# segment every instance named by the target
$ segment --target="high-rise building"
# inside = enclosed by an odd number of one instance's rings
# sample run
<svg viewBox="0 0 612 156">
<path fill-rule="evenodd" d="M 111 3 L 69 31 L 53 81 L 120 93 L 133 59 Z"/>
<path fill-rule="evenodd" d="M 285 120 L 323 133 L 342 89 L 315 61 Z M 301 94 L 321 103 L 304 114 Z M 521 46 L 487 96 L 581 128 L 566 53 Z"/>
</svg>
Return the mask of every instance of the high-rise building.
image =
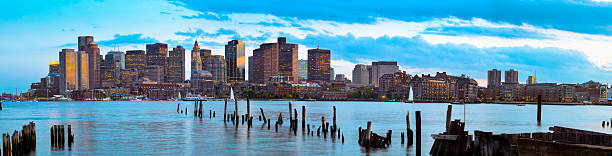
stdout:
<svg viewBox="0 0 612 156">
<path fill-rule="evenodd" d="M 200 49 L 197 41 L 195 41 L 194 45 L 191 51 L 191 73 L 193 73 L 199 70 L 202 70 L 202 63 L 203 65 L 202 59 L 200 53 Z"/>
<path fill-rule="evenodd" d="M 110 51 L 105 55 L 105 59 L 100 67 L 101 73 L 101 87 L 106 88 L 113 87 L 119 84 L 121 73 L 121 69 L 125 69 L 125 53 L 120 51 Z"/>
<path fill-rule="evenodd" d="M 330 65 L 330 50 L 322 49 L 316 48 L 318 49 L 309 49 L 308 52 L 308 70 L 307 75 L 308 73 L 307 79 L 310 81 L 327 81 L 330 76 L 332 77 L 335 75 L 331 75 L 330 70 L 331 66 Z"/>
<path fill-rule="evenodd" d="M 59 74 L 60 72 L 60 62 L 54 61 L 50 61 L 49 64 L 49 74 Z"/>
<path fill-rule="evenodd" d="M 344 74 L 336 74 L 335 77 L 335 81 L 344 81 L 346 79 Z"/>
<path fill-rule="evenodd" d="M 101 86 L 101 75 L 100 68 L 102 60 L 100 53 L 100 48 L 99 50 L 98 45 L 93 42 L 93 36 L 79 36 L 78 39 L 78 48 L 79 52 L 86 52 L 88 58 L 87 60 L 88 70 L 87 68 L 88 74 L 88 87 L 93 89 L 98 88 Z"/>
<path fill-rule="evenodd" d="M 228 82 L 244 81 L 245 79 L 245 43 L 240 40 L 233 40 L 228 42 L 225 46 L 225 55 L 227 72 L 227 76 Z"/>
<path fill-rule="evenodd" d="M 273 76 L 281 76 L 286 77 L 291 81 L 296 81 L 298 74 L 298 65 L 297 61 L 298 55 L 298 45 L 294 44 L 286 43 L 286 38 L 282 37 L 277 38 L 278 43 L 267 43 L 261 44 L 259 48 L 253 50 L 252 64 L 249 65 L 250 72 L 253 72 L 253 79 L 248 81 L 256 83 L 264 83 L 268 82 L 269 78 Z"/>
<path fill-rule="evenodd" d="M 144 69 L 146 65 L 146 55 L 144 50 L 128 50 L 127 52 L 126 50 L 125 63 L 126 61 L 125 69 L 136 69 L 138 73 L 138 77 L 139 79 L 143 77 L 144 71 Z"/>
<path fill-rule="evenodd" d="M 148 65 L 145 67 L 144 78 L 149 80 L 152 81 L 159 83 L 163 82 L 163 67 L 159 65 Z"/>
<path fill-rule="evenodd" d="M 162 43 L 157 43 L 153 44 L 147 44 L 146 47 L 146 52 L 147 66 L 153 65 L 157 65 L 162 67 L 163 74 L 165 74 L 161 76 L 164 77 L 167 72 L 167 68 L 168 66 L 167 62 L 168 52 L 168 44 Z"/>
<path fill-rule="evenodd" d="M 60 82 L 59 86 L 61 95 L 66 93 L 66 91 L 72 90 L 76 90 L 77 88 L 77 58 L 76 52 L 72 49 L 61 49 L 63 50 L 59 53 L 60 65 Z"/>
<path fill-rule="evenodd" d="M 120 80 L 120 84 L 125 86 L 126 85 L 131 85 L 138 81 L 138 70 L 133 68 L 131 69 L 122 69 L 121 71 Z"/>
<path fill-rule="evenodd" d="M 169 52 L 168 63 L 168 70 L 166 76 L 166 81 L 170 83 L 183 83 L 185 80 L 185 50 L 182 46 L 178 46 L 174 48 Z"/>
<path fill-rule="evenodd" d="M 94 73 L 90 72 L 91 69 L 89 59 L 92 58 L 87 55 L 89 54 L 84 51 L 79 51 L 76 53 L 77 63 L 77 90 L 86 90 L 90 88 L 92 84 L 91 81 L 91 75 L 96 73 Z M 99 75 L 101 73 L 97 73 Z M 99 72 L 99 67 L 98 70 Z"/>
<path fill-rule="evenodd" d="M 528 85 L 537 84 L 536 77 L 534 76 L 528 76 L 526 84 Z"/>
<path fill-rule="evenodd" d="M 518 71 L 511 69 L 507 71 L 505 71 L 505 81 L 503 82 L 508 83 L 518 83 Z"/>
<path fill-rule="evenodd" d="M 248 73 L 248 81 L 250 81 L 250 83 L 253 79 L 253 70 L 252 72 L 253 66 L 252 68 L 253 62 L 253 57 L 251 56 L 249 56 L 248 59 L 249 72 Z"/>
<path fill-rule="evenodd" d="M 356 84 L 362 84 L 366 85 L 369 84 L 369 74 L 367 65 L 361 64 L 356 64 L 352 72 L 352 82 Z"/>
<path fill-rule="evenodd" d="M 307 79 L 308 75 L 307 76 L 308 70 L 308 60 L 304 60 L 300 59 L 299 61 L 298 59 L 298 72 L 299 80 L 302 81 L 308 80 Z"/>
<path fill-rule="evenodd" d="M 399 71 L 399 67 L 395 61 L 380 61 L 378 62 L 372 62 L 372 77 L 370 77 L 371 84 L 376 87 L 378 87 L 379 82 L 379 78 L 383 76 L 385 74 L 392 74 L 397 72 L 401 72 Z"/>
<path fill-rule="evenodd" d="M 227 78 L 226 71 L 226 62 L 223 55 L 213 55 L 209 57 L 209 61 L 207 61 L 211 64 L 207 65 L 211 68 L 209 68 L 211 75 L 212 73 L 213 79 L 217 82 L 226 82 Z"/>
<path fill-rule="evenodd" d="M 114 64 L 115 67 L 121 69 L 125 69 L 125 53 L 121 51 L 109 51 L 105 56 L 105 63 L 110 63 Z"/>
<path fill-rule="evenodd" d="M 488 71 L 487 84 L 487 88 L 497 88 L 501 87 L 501 71 L 496 69 L 493 69 Z"/>
<path fill-rule="evenodd" d="M 200 54 L 202 66 L 201 70 L 206 70 L 210 72 L 210 67 L 211 69 L 210 65 L 211 63 L 209 61 L 211 57 L 211 50 L 209 49 L 200 49 Z"/>
</svg>

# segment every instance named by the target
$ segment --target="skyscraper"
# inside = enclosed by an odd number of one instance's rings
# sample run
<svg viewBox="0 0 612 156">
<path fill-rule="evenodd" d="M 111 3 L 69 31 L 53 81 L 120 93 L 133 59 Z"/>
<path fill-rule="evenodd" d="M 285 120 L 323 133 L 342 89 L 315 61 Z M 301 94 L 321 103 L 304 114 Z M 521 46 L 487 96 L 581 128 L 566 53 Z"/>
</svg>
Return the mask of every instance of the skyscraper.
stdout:
<svg viewBox="0 0 612 156">
<path fill-rule="evenodd" d="M 145 75 L 143 75 L 146 64 L 146 58 L 145 51 L 143 50 L 130 50 L 126 51 L 126 57 L 125 55 L 126 61 L 126 69 L 136 69 L 138 77 L 139 78 L 141 78 Z"/>
<path fill-rule="evenodd" d="M 528 85 L 535 84 L 537 83 L 536 78 L 535 76 L 528 76 L 526 84 Z"/>
<path fill-rule="evenodd" d="M 261 44 L 259 48 L 253 50 L 252 63 L 249 69 L 252 74 L 253 79 L 248 81 L 256 83 L 266 83 L 270 77 L 275 76 L 287 76 L 294 82 L 298 75 L 297 59 L 298 45 L 286 43 L 286 38 L 282 37 L 278 37 L 278 43 L 267 43 Z"/>
<path fill-rule="evenodd" d="M 98 47 L 99 46 L 92 41 L 94 41 L 93 36 L 79 36 L 78 39 L 78 48 L 79 52 L 86 52 L 88 58 L 87 61 L 88 70 L 87 68 L 88 84 L 88 88 L 94 88 L 92 89 L 99 88 L 101 85 L 101 74 L 100 69 L 102 57 L 101 59 L 100 55 L 100 51 Z"/>
<path fill-rule="evenodd" d="M 49 74 L 59 74 L 60 72 L 60 62 L 54 61 L 50 61 L 49 64 Z"/>
<path fill-rule="evenodd" d="M 182 46 L 178 46 L 174 48 L 173 49 L 173 50 L 169 52 L 168 65 L 168 70 L 166 76 L 166 81 L 170 83 L 183 83 L 185 80 L 185 50 Z"/>
<path fill-rule="evenodd" d="M 330 66 L 330 75 L 329 80 L 330 82 L 334 80 L 335 76 L 334 78 L 335 75 L 335 71 L 334 68 L 331 68 Z"/>
<path fill-rule="evenodd" d="M 333 77 L 330 72 L 330 50 L 322 49 L 316 48 L 318 49 L 309 49 L 308 52 L 308 66 L 307 79 L 310 81 L 328 81 L 330 76 Z"/>
<path fill-rule="evenodd" d="M 367 65 L 361 64 L 356 64 L 352 72 L 352 82 L 356 84 L 365 84 L 365 85 L 369 84 L 369 74 L 368 70 Z"/>
<path fill-rule="evenodd" d="M 202 59 L 200 55 L 200 49 L 197 41 L 195 41 L 194 45 L 191 51 L 191 73 L 193 73 L 199 70 L 202 70 L 202 63 L 203 65 Z"/>
<path fill-rule="evenodd" d="M 168 44 L 162 43 L 157 43 L 153 44 L 147 44 L 146 47 L 146 52 L 147 66 L 153 65 L 157 65 L 162 67 L 163 74 L 165 74 L 161 76 L 164 77 L 167 72 L 167 68 L 168 66 L 167 62 L 168 52 Z"/>
<path fill-rule="evenodd" d="M 507 71 L 505 71 L 505 81 L 503 82 L 508 83 L 518 83 L 518 71 L 516 71 L 512 69 L 511 69 Z"/>
<path fill-rule="evenodd" d="M 299 61 L 298 59 L 298 72 L 299 80 L 302 81 L 308 80 L 307 79 L 308 75 L 307 76 L 308 70 L 308 60 L 304 60 L 300 59 Z"/>
<path fill-rule="evenodd" d="M 66 93 L 66 91 L 72 90 L 76 90 L 77 88 L 77 59 L 76 52 L 72 49 L 62 49 L 59 54 L 60 64 L 60 82 L 59 86 L 61 95 Z"/>
<path fill-rule="evenodd" d="M 226 82 L 227 78 L 226 72 L 227 72 L 226 66 L 226 62 L 223 55 L 213 55 L 209 57 L 209 61 L 207 61 L 211 64 L 207 65 L 211 68 L 209 68 L 211 75 L 212 73 L 213 79 L 217 82 Z"/>
<path fill-rule="evenodd" d="M 109 51 L 105 56 L 105 58 L 100 68 L 101 72 L 101 87 L 106 88 L 113 87 L 119 84 L 121 73 L 121 69 L 125 69 L 125 53 L 120 51 Z"/>
<path fill-rule="evenodd" d="M 211 63 L 209 61 L 211 57 L 211 50 L 209 49 L 200 49 L 200 54 L 202 66 L 201 70 L 206 70 L 210 72 L 210 67 L 211 69 L 210 65 Z"/>
<path fill-rule="evenodd" d="M 487 88 L 497 88 L 501 86 L 501 71 L 496 69 L 493 69 L 488 71 L 487 86 Z"/>
<path fill-rule="evenodd" d="M 254 68 L 253 65 L 253 56 L 249 56 L 248 59 L 249 72 L 248 73 L 248 80 L 250 83 L 253 79 L 253 73 L 252 69 Z"/>
<path fill-rule="evenodd" d="M 228 82 L 244 81 L 245 77 L 245 43 L 240 40 L 233 40 L 228 42 L 225 46 L 225 54 L 227 73 Z"/>
<path fill-rule="evenodd" d="M 397 62 L 393 61 L 380 61 L 378 62 L 372 62 L 372 77 L 370 77 L 371 84 L 375 86 L 376 87 L 378 87 L 379 83 L 379 78 L 383 76 L 385 74 L 392 74 L 398 72 L 399 72 L 399 66 L 397 66 Z"/>
<path fill-rule="evenodd" d="M 159 83 L 163 82 L 163 67 L 159 65 L 147 65 L 144 70 L 145 70 L 143 76 L 144 74 L 144 79 L 149 79 L 147 80 L 153 81 Z"/>
<path fill-rule="evenodd" d="M 92 69 L 89 62 L 90 57 L 87 55 L 89 54 L 84 51 L 79 51 L 76 53 L 77 65 L 77 90 L 86 90 L 90 88 L 92 84 L 91 81 L 91 74 L 97 74 L 90 71 Z M 97 71 L 101 71 L 99 69 L 99 67 Z M 97 73 L 98 75 L 101 73 Z"/>
</svg>

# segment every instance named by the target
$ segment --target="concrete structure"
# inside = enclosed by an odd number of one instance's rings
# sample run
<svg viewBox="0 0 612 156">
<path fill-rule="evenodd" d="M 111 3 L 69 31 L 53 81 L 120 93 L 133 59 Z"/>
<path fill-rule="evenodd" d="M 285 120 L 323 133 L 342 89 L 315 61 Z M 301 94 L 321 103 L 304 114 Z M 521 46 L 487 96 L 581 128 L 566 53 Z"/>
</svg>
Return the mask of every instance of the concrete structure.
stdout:
<svg viewBox="0 0 612 156">
<path fill-rule="evenodd" d="M 505 71 L 505 78 L 504 82 L 507 83 L 518 83 L 518 71 L 516 71 L 512 69 L 511 69 L 507 71 Z"/>
<path fill-rule="evenodd" d="M 366 85 L 369 84 L 370 80 L 369 79 L 369 73 L 367 65 L 361 64 L 356 64 L 352 72 L 352 82 L 356 84 L 362 84 Z"/>
<path fill-rule="evenodd" d="M 331 68 L 330 66 L 330 75 L 329 79 L 330 83 L 332 81 L 334 81 L 335 76 L 335 72 L 334 68 Z"/>
<path fill-rule="evenodd" d="M 163 78 L 164 74 L 163 71 L 163 67 L 159 65 L 148 65 L 145 67 L 144 78 L 144 79 L 148 79 L 150 81 L 161 83 L 163 82 Z"/>
<path fill-rule="evenodd" d="M 191 51 L 191 73 L 193 73 L 197 71 L 202 70 L 202 61 L 203 63 L 200 53 L 200 49 L 197 41 L 195 41 L 194 45 Z"/>
<path fill-rule="evenodd" d="M 308 60 L 304 60 L 300 59 L 299 61 L 298 59 L 298 76 L 300 81 L 306 81 L 308 77 Z"/>
<path fill-rule="evenodd" d="M 102 60 L 101 58 L 100 51 L 97 44 L 93 43 L 93 37 L 89 36 L 84 37 L 83 39 L 82 35 L 80 38 L 79 36 L 79 42 L 80 44 L 83 40 L 88 42 L 88 44 L 84 46 L 83 45 L 79 45 L 79 52 L 85 52 L 87 53 L 87 57 L 88 69 L 87 68 L 88 76 L 88 87 L 93 89 L 102 87 L 101 86 L 101 75 L 100 68 Z M 80 49 L 85 48 L 82 50 Z"/>
<path fill-rule="evenodd" d="M 380 61 L 378 62 L 372 62 L 372 76 L 370 80 L 371 82 L 370 84 L 376 87 L 380 86 L 379 85 L 379 79 L 382 75 L 387 74 L 391 74 L 397 72 L 399 72 L 399 66 L 397 66 L 397 62 L 393 61 Z"/>
<path fill-rule="evenodd" d="M 157 65 L 162 67 L 163 74 L 165 74 L 161 76 L 164 77 L 167 72 L 168 63 L 167 65 L 168 49 L 168 44 L 162 43 L 158 43 L 154 44 L 147 44 L 146 47 L 146 56 L 147 61 L 146 65 L 148 66 L 153 65 Z"/>
<path fill-rule="evenodd" d="M 536 84 L 537 83 L 536 78 L 535 76 L 528 76 L 526 83 L 528 85 Z"/>
<path fill-rule="evenodd" d="M 501 71 L 496 69 L 493 69 L 488 71 L 487 84 L 487 88 L 497 88 L 501 87 Z"/>
<path fill-rule="evenodd" d="M 211 50 L 209 49 L 200 49 L 200 56 L 202 64 L 202 66 L 201 70 L 205 70 L 210 71 L 210 64 L 212 64 L 208 61 L 211 59 Z"/>
<path fill-rule="evenodd" d="M 185 50 L 182 46 L 178 46 L 174 48 L 169 52 L 168 63 L 168 69 L 165 80 L 169 83 L 184 83 L 185 81 Z"/>
<path fill-rule="evenodd" d="M 245 43 L 240 40 L 233 40 L 228 42 L 225 46 L 225 54 L 227 73 L 226 71 L 227 75 L 228 82 L 244 81 L 245 79 Z"/>
<path fill-rule="evenodd" d="M 259 48 L 253 50 L 252 64 L 249 65 L 249 69 L 253 75 L 253 79 L 248 81 L 255 83 L 267 83 L 270 77 L 275 76 L 285 76 L 292 77 L 293 81 L 298 77 L 298 45 L 294 44 L 286 43 L 286 38 L 282 37 L 277 38 L 278 43 L 267 43 L 261 44 Z"/>
<path fill-rule="evenodd" d="M 308 77 L 307 79 L 312 82 L 321 81 L 327 81 L 327 78 L 335 76 L 330 73 L 331 64 L 330 59 L 330 50 L 322 49 L 316 48 L 318 49 L 309 49 L 308 52 Z"/>
</svg>

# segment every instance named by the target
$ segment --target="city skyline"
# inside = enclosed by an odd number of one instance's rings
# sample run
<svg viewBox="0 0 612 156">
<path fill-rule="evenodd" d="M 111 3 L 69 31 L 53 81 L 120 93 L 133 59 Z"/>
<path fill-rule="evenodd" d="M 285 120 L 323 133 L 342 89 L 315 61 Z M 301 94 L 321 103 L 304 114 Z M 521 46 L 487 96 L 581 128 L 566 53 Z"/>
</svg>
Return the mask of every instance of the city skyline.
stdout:
<svg viewBox="0 0 612 156">
<path fill-rule="evenodd" d="M 553 2 L 508 2 L 508 13 L 518 13 L 513 16 L 491 16 L 489 12 L 481 10 L 470 13 L 454 11 L 432 13 L 423 10 L 410 12 L 424 18 L 403 14 L 399 17 L 393 14 L 399 8 L 390 8 L 388 12 L 383 12 L 372 15 L 355 12 L 355 17 L 346 16 L 354 10 L 378 11 L 374 8 L 368 9 L 365 2 L 356 2 L 352 8 L 331 8 L 331 10 L 345 10 L 345 13 L 322 12 L 317 16 L 290 12 L 286 10 L 271 11 L 247 8 L 271 3 L 249 4 L 240 5 L 239 9 L 220 6 L 218 2 L 173 2 L 163 1 L 143 4 L 136 2 L 83 1 L 62 5 L 42 1 L 35 4 L 18 4 L 27 2 L 17 2 L 3 11 L 10 11 L 1 16 L 2 44 L 6 51 L 0 53 L 1 70 L 12 74 L 1 79 L 4 83 L 0 87 L 0 91 L 12 93 L 16 89 L 25 91 L 30 83 L 36 82 L 42 75 L 47 75 L 48 61 L 59 61 L 57 52 L 64 48 L 79 49 L 74 36 L 95 36 L 102 56 L 116 48 L 121 51 L 136 50 L 146 50 L 145 45 L 159 42 L 168 43 L 170 48 L 178 46 L 192 47 L 194 40 L 200 41 L 202 49 L 211 49 L 214 55 L 224 55 L 224 44 L 233 39 L 245 40 L 245 57 L 252 56 L 252 50 L 262 43 L 272 43 L 277 37 L 286 36 L 288 42 L 299 44 L 299 59 L 307 59 L 306 51 L 319 46 L 332 51 L 331 64 L 337 74 L 343 74 L 350 79 L 355 64 L 369 64 L 375 61 L 397 61 L 400 69 L 411 74 L 434 73 L 442 70 L 455 75 L 466 74 L 478 80 L 480 86 L 486 86 L 487 70 L 496 69 L 503 71 L 514 69 L 518 71 L 518 82 L 525 82 L 528 76 L 534 75 L 533 71 L 538 70 L 538 82 L 578 83 L 593 80 L 605 83 L 612 74 L 609 70 L 612 59 L 606 52 L 612 40 L 610 30 L 604 27 L 612 16 L 609 2 L 589 1 L 574 3 L 565 1 Z M 556 9 L 550 10 L 552 15 L 533 13 L 538 9 L 549 9 L 545 5 L 576 9 L 570 12 L 578 13 L 567 18 L 581 20 L 569 22 L 561 17 Z M 67 15 L 79 10 L 89 10 L 87 15 Z M 599 14 L 594 18 L 584 14 L 585 9 Z M 27 12 L 14 10 L 16 8 L 37 8 Z M 436 4 L 430 4 L 420 7 L 427 8 L 443 7 Z M 185 61 L 186 73 L 190 73 L 190 62 Z M 139 4 L 145 9 L 129 11 Z M 477 1 L 469 1 L 465 3 L 483 6 Z M 405 1 L 404 7 L 418 6 Z M 450 7 L 467 7 L 460 4 L 451 4 Z M 10 66 L 25 61 L 26 65 Z M 151 23 L 141 24 L 143 20 L 151 20 Z M 93 4 L 101 8 L 90 9 Z M 51 7 L 35 7 L 43 4 Z M 575 22 L 584 23 L 574 27 Z M 109 25 L 113 23 L 124 23 L 121 25 Z M 186 54 L 186 60 L 190 59 L 190 55 Z M 524 10 L 530 14 L 519 13 Z M 541 16 L 526 17 L 533 14 Z"/>
</svg>

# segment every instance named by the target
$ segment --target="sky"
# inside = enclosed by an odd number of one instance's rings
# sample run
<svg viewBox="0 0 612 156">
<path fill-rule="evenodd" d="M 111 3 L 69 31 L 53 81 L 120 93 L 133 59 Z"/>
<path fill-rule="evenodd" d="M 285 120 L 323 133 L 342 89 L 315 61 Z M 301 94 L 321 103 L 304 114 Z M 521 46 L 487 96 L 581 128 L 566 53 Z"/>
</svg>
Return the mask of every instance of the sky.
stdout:
<svg viewBox="0 0 612 156">
<path fill-rule="evenodd" d="M 77 36 L 92 35 L 101 48 L 101 54 L 114 50 L 144 49 L 145 44 L 161 42 L 169 44 L 169 48 L 181 45 L 188 51 L 186 57 L 190 60 L 189 52 L 196 39 L 202 48 L 211 49 L 214 55 L 224 55 L 224 44 L 233 39 L 243 40 L 246 44 L 246 55 L 251 56 L 253 50 L 263 43 L 276 42 L 276 37 L 287 37 L 287 42 L 299 44 L 299 59 L 307 59 L 306 50 L 318 47 L 331 50 L 331 65 L 338 74 L 344 74 L 350 79 L 354 64 L 369 64 L 373 61 L 397 61 L 400 69 L 412 75 L 445 72 L 455 75 L 465 74 L 477 80 L 480 86 L 486 86 L 487 70 L 494 69 L 505 70 L 514 69 L 519 71 L 519 81 L 524 82 L 529 75 L 537 75 L 538 82 L 577 83 L 593 80 L 608 84 L 612 71 L 612 2 L 585 0 L 452 0 L 433 1 L 407 0 L 373 1 L 355 0 L 350 2 L 319 0 L 302 1 L 240 0 L 229 1 L 211 0 L 173 0 L 32 0 L 28 1 L 8 1 L 0 7 L 0 72 L 4 73 L 0 78 L 0 92 L 28 91 L 29 84 L 36 82 L 48 74 L 48 61 L 59 61 L 59 51 L 64 48 L 76 49 Z M 186 69 L 189 73 L 190 62 L 186 61 Z"/>
</svg>

